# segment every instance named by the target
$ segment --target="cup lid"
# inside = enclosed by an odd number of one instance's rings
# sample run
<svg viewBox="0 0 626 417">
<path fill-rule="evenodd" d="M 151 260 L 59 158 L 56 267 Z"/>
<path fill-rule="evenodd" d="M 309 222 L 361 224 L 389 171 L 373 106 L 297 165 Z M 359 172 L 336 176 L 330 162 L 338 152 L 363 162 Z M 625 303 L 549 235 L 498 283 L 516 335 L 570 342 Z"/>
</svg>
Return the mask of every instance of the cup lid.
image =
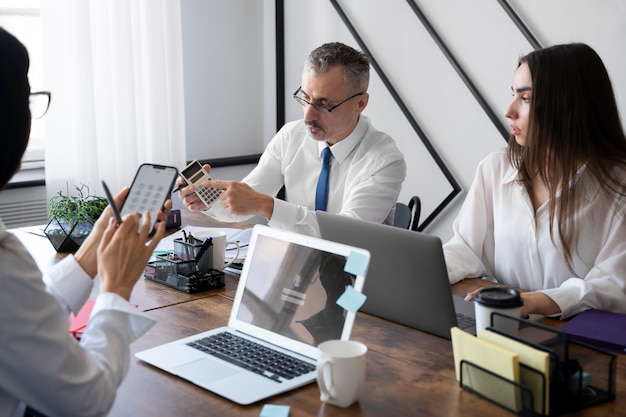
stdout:
<svg viewBox="0 0 626 417">
<path fill-rule="evenodd" d="M 519 292 L 515 289 L 502 287 L 484 287 L 479 290 L 475 296 L 474 301 L 482 305 L 499 308 L 513 308 L 523 306 L 523 300 Z"/>
</svg>

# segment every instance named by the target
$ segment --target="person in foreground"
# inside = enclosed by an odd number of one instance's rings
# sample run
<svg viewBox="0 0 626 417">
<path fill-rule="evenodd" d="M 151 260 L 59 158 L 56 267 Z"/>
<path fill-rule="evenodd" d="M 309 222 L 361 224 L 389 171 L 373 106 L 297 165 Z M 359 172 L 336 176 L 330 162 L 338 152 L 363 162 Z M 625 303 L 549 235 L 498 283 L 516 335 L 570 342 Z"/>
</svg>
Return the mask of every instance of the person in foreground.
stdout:
<svg viewBox="0 0 626 417">
<path fill-rule="evenodd" d="M 44 278 L 27 250 L 15 236 L 8 232 L 0 219 L 0 304 L 2 308 L 0 319 L 0 416 L 18 417 L 43 414 L 50 416 L 106 416 L 112 405 L 118 388 L 128 371 L 130 356 L 129 344 L 150 328 L 155 323 L 128 303 L 133 288 L 155 247 L 164 234 L 165 222 L 158 223 L 152 240 L 148 242 L 150 213 L 144 215 L 141 231 L 137 233 L 140 220 L 137 214 L 126 215 L 119 227 L 114 220 L 111 208 L 107 207 L 95 224 L 92 231 L 75 255 L 69 255 L 50 269 Z M 27 77 L 29 59 L 25 47 L 12 35 L 0 27 L 0 140 L 3 150 L 0 156 L 0 189 L 4 188 L 19 167 L 22 156 L 27 146 L 31 120 L 29 105 L 30 88 Z M 78 344 L 69 333 L 69 312 L 77 313 L 90 295 L 96 273 L 99 277 L 99 292 L 87 328 Z M 116 204 L 120 205 L 128 192 L 126 188 L 115 197 Z M 171 207 L 169 200 L 163 213 L 159 213 L 159 219 L 164 220 Z"/>
<path fill-rule="evenodd" d="M 529 291 L 522 294 L 524 304 L 521 315 L 535 314 L 559 316 L 564 319 L 587 309 L 598 309 L 626 313 L 626 142 L 609 76 L 599 56 L 588 45 L 576 43 L 555 46 L 535 51 L 521 58 L 513 79 L 513 100 L 504 115 L 511 121 L 511 135 L 508 148 L 490 155 L 481 162 L 464 204 L 454 224 L 454 237 L 443 246 L 451 283 L 470 277 L 489 277 L 503 284 Z"/>
<path fill-rule="evenodd" d="M 256 214 L 270 221 L 268 225 L 319 237 L 319 230 L 314 210 L 322 210 L 381 223 L 392 223 L 396 201 L 406 174 L 405 160 L 391 137 L 373 128 L 368 118 L 361 114 L 367 105 L 370 63 L 368 56 L 341 43 L 327 43 L 313 50 L 306 59 L 301 84 L 292 97 L 303 107 L 304 119 L 287 123 L 273 138 L 262 155 L 258 164 L 241 182 L 216 180 L 205 182 L 205 186 L 221 189 L 220 202 L 216 202 L 206 213 L 224 221 L 245 220 Z M 326 147 L 331 150 L 327 205 L 316 205 L 316 186 L 322 165 L 321 155 Z M 193 185 L 179 191 L 180 198 L 189 209 L 195 211 L 206 210 L 206 206 L 195 195 Z M 285 201 L 274 197 L 285 186 Z"/>
</svg>

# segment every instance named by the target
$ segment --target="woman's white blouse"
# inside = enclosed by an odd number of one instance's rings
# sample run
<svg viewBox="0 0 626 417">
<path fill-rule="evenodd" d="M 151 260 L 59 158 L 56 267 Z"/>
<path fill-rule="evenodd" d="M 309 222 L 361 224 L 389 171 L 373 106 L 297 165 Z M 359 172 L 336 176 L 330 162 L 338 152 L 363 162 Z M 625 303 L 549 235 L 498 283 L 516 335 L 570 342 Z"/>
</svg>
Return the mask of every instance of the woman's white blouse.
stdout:
<svg viewBox="0 0 626 417">
<path fill-rule="evenodd" d="M 557 229 L 550 234 L 548 201 L 539 208 L 535 215 L 531 201 L 523 185 L 517 181 L 518 172 L 509 162 L 505 149 L 490 155 L 479 164 L 474 180 L 460 212 L 453 225 L 454 237 L 443 246 L 451 283 L 470 277 L 490 277 L 502 283 L 527 290 L 544 292 L 559 304 L 562 319 L 591 308 L 626 313 L 626 223 L 623 213 L 616 213 L 614 200 L 609 200 L 596 180 L 582 168 L 577 179 L 583 186 L 583 202 L 575 217 L 578 238 L 573 250 L 573 272 L 568 268 Z"/>
</svg>

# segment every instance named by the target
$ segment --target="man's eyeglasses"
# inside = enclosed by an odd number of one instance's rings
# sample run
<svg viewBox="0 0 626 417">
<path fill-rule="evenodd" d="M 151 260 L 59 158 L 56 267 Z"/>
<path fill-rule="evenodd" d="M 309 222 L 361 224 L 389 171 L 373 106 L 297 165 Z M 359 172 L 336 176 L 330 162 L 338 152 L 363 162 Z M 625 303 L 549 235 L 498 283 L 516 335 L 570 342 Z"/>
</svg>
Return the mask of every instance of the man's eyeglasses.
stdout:
<svg viewBox="0 0 626 417">
<path fill-rule="evenodd" d="M 42 118 L 48 110 L 51 99 L 51 93 L 47 91 L 41 91 L 37 92 L 30 93 L 29 102 L 29 106 L 31 114 L 31 118 L 36 119 Z"/>
<path fill-rule="evenodd" d="M 297 94 L 301 92 L 301 86 L 293 93 L 293 97 L 302 107 L 309 105 L 314 107 L 318 111 L 323 112 L 330 113 L 337 108 L 348 101 L 356 97 L 365 94 L 363 93 L 357 93 L 335 105 L 330 107 L 320 104 L 310 102 L 305 99 Z"/>
</svg>

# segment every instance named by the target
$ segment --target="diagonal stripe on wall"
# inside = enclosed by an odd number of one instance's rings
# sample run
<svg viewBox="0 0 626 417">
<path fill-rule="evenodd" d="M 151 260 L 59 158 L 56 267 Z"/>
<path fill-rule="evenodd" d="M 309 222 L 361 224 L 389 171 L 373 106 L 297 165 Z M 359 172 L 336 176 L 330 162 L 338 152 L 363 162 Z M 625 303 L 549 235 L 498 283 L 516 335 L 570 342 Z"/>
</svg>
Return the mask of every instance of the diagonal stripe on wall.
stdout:
<svg viewBox="0 0 626 417">
<path fill-rule="evenodd" d="M 418 227 L 418 231 L 422 231 L 426 227 L 442 212 L 461 191 L 461 187 L 448 168 L 417 121 L 404 102 L 376 59 L 376 56 L 372 52 L 354 26 L 342 8 L 336 0 L 331 0 L 332 4 L 363 52 L 369 55 L 371 59 L 371 63 L 378 75 L 400 109 L 402 113 L 417 135 L 443 175 L 449 183 L 451 190 L 436 206 L 434 210 L 425 217 L 420 223 Z"/>
</svg>

